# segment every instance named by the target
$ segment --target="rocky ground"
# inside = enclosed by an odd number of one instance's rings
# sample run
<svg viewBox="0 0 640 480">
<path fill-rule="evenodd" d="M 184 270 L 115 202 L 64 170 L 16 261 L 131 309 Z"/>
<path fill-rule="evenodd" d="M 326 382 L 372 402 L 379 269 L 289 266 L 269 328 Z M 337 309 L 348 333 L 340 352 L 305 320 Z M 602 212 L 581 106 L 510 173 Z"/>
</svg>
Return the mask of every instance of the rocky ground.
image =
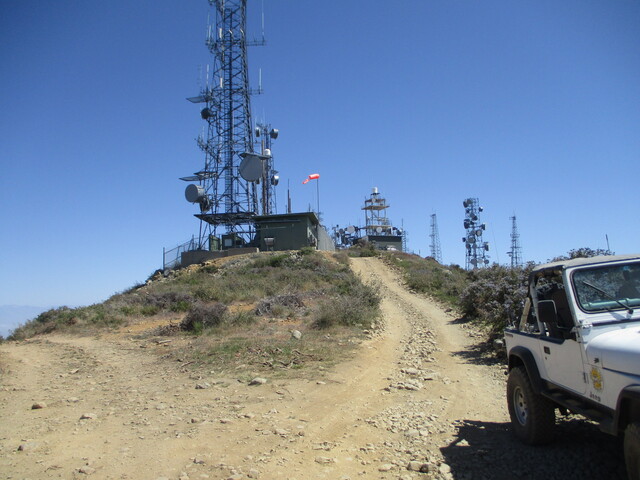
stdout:
<svg viewBox="0 0 640 480">
<path fill-rule="evenodd" d="M 505 384 L 504 366 L 479 352 L 480 335 L 429 300 L 406 290 L 393 272 L 376 258 L 353 259 L 353 268 L 368 281 L 379 283 L 383 296 L 384 329 L 362 344 L 356 357 L 315 379 L 257 379 L 254 383 L 208 371 L 196 371 L 161 354 L 166 345 L 123 332 L 95 338 L 53 335 L 23 342 L 0 344 L 0 479 L 84 478 L 113 479 L 379 479 L 625 479 L 621 447 L 615 439 L 600 433 L 595 426 L 573 417 L 559 419 L 555 444 L 539 448 L 523 447 L 510 434 L 504 394 Z"/>
</svg>

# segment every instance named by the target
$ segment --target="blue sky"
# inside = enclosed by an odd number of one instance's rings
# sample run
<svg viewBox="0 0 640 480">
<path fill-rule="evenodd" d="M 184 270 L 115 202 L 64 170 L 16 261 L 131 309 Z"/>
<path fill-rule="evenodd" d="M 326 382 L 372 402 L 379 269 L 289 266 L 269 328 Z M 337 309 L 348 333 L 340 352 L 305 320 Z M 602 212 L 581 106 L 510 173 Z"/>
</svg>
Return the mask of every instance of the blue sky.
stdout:
<svg viewBox="0 0 640 480">
<path fill-rule="evenodd" d="M 637 0 L 482 0 L 327 1 L 249 0 L 249 31 L 259 36 L 261 7 L 264 2 L 266 45 L 249 50 L 249 69 L 254 88 L 261 68 L 265 95 L 252 97 L 254 120 L 265 120 L 281 131 L 272 151 L 282 180 L 277 192 L 278 212 L 285 211 L 286 185 L 290 180 L 294 211 L 316 204 L 316 188 L 300 183 L 310 173 L 320 173 L 320 205 L 326 225 L 364 224 L 362 204 L 375 185 L 391 204 L 388 214 L 394 225 L 406 227 L 410 251 L 429 255 L 429 215 L 437 213 L 444 262 L 464 264 L 462 200 L 471 196 L 481 199 L 492 261 L 508 262 L 510 216 L 516 213 L 525 260 L 543 261 L 579 247 L 605 248 L 607 235 L 616 253 L 637 252 L 639 198 L 632 184 L 640 172 L 640 5 Z M 194 206 L 184 201 L 182 177 L 200 169 L 204 160 L 194 141 L 203 126 L 198 107 L 184 99 L 199 93 L 199 69 L 210 60 L 204 43 L 209 7 L 205 0 L 70 1 L 4 0 L 0 4 L 0 153 L 3 170 L 0 180 L 1 257 L 0 305 L 58 306 L 92 304 L 147 278 L 162 262 L 162 249 L 184 242 L 198 231 Z"/>
</svg>

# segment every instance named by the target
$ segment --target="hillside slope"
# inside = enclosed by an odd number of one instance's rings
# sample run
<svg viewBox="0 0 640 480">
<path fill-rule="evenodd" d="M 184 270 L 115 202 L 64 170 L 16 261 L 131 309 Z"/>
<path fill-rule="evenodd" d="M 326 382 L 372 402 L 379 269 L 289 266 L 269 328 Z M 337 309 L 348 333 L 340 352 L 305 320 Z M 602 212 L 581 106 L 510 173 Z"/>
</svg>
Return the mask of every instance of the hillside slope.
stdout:
<svg viewBox="0 0 640 480">
<path fill-rule="evenodd" d="M 168 354 L 170 341 L 160 343 L 122 331 L 96 338 L 55 335 L 0 345 L 1 378 L 0 399 L 0 470 L 5 478 L 35 478 L 174 479 L 231 479 L 251 478 L 274 479 L 436 478 L 447 479 L 622 478 L 617 448 L 581 422 L 576 426 L 569 419 L 559 430 L 559 444 L 545 449 L 533 449 L 514 443 L 508 428 L 504 389 L 504 366 L 487 363 L 476 351 L 476 334 L 428 299 L 408 292 L 394 272 L 376 258 L 351 259 L 352 268 L 364 279 L 380 284 L 385 330 L 362 343 L 353 358 L 314 378 L 266 378 L 266 382 L 251 386 L 247 379 L 194 368 Z M 587 460 L 598 455 L 597 466 Z M 45 408 L 31 409 L 38 402 Z"/>
</svg>

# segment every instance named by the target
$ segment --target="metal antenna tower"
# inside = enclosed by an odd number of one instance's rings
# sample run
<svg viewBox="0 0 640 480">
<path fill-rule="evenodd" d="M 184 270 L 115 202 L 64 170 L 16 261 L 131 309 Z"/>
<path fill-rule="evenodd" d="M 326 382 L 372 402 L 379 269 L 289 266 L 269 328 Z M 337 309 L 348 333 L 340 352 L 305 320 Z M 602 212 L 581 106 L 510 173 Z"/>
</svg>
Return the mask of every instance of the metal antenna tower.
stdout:
<svg viewBox="0 0 640 480">
<path fill-rule="evenodd" d="M 520 236 L 518 232 L 515 213 L 510 219 L 512 221 L 511 244 L 511 250 L 507 253 L 511 259 L 511 268 L 523 266 L 522 251 L 519 240 Z"/>
<path fill-rule="evenodd" d="M 486 267 L 489 263 L 489 243 L 483 241 L 482 235 L 487 226 L 480 221 L 480 214 L 484 209 L 479 206 L 479 202 L 478 198 L 469 198 L 463 201 L 463 205 L 465 209 L 464 227 L 466 231 L 466 235 L 462 239 L 466 247 L 466 270 Z"/>
<path fill-rule="evenodd" d="M 436 213 L 431 214 L 431 231 L 430 236 L 431 240 L 430 247 L 431 256 L 439 263 L 442 263 L 442 259 L 440 239 L 439 234 Z"/>
<path fill-rule="evenodd" d="M 255 185 L 263 178 L 264 164 L 268 159 L 264 154 L 255 154 L 250 107 L 250 94 L 261 93 L 261 88 L 253 91 L 249 88 L 247 61 L 247 46 L 264 45 L 264 40 L 248 41 L 246 37 L 246 0 L 208 0 L 215 11 L 215 26 L 209 25 L 205 43 L 212 55 L 212 74 L 210 78 L 208 65 L 205 85 L 198 96 L 187 99 L 192 102 L 206 104 L 199 114 L 206 123 L 206 136 L 200 135 L 196 142 L 205 155 L 204 168 L 191 176 L 181 178 L 186 181 L 199 183 L 189 185 L 185 192 L 187 200 L 200 205 L 200 213 L 195 215 L 200 221 L 198 248 L 202 249 L 210 236 L 215 234 L 218 226 L 224 226 L 227 234 L 232 234 L 241 243 L 249 241 L 254 233 L 252 219 L 258 212 L 258 197 Z"/>
<path fill-rule="evenodd" d="M 379 192 L 377 187 L 373 187 L 372 192 L 369 198 L 365 199 L 365 206 L 361 209 L 365 211 L 366 225 L 366 235 L 390 235 L 392 231 L 392 227 L 390 222 L 386 215 L 386 210 L 389 206 Z"/>
</svg>

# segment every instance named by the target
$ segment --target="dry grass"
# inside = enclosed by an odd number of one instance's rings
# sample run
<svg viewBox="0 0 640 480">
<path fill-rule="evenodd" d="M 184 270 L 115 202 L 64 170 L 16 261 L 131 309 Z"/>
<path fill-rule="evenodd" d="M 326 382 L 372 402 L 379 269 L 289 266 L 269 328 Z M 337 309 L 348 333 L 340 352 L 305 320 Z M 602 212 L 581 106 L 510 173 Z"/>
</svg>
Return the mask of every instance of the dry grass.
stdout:
<svg viewBox="0 0 640 480">
<path fill-rule="evenodd" d="M 140 336 L 171 335 L 176 340 L 170 354 L 195 366 L 205 364 L 216 370 L 235 371 L 268 371 L 274 374 L 303 370 L 313 372 L 343 359 L 358 344 L 378 318 L 380 298 L 376 290 L 361 283 L 348 266 L 349 259 L 345 253 L 332 254 L 307 250 L 301 251 L 266 253 L 243 256 L 223 263 L 213 262 L 173 272 L 167 277 L 156 275 L 145 285 L 140 285 L 112 297 L 104 303 L 75 309 L 63 308 L 48 311 L 14 331 L 11 340 L 18 340 L 52 332 L 84 334 L 120 330 L 134 331 Z M 292 338 L 294 329 L 302 333 L 302 339 Z M 136 324 L 153 324 L 146 332 Z M 157 319 L 167 319 L 160 326 Z"/>
<path fill-rule="evenodd" d="M 186 343 L 182 343 L 169 353 L 170 357 L 191 363 L 196 370 L 204 366 L 220 374 L 249 375 L 264 374 L 272 378 L 289 376 L 293 374 L 297 377 L 311 377 L 317 375 L 325 369 L 351 356 L 356 346 L 360 344 L 364 337 L 362 330 L 346 327 L 336 327 L 326 330 L 308 328 L 304 321 L 287 322 L 262 318 L 248 327 L 241 325 L 227 325 L 206 330 L 203 334 L 195 336 Z M 291 332 L 295 330 L 301 331 L 301 339 L 294 338 Z"/>
<path fill-rule="evenodd" d="M 460 307 L 460 296 L 468 284 L 468 277 L 467 272 L 457 265 L 444 266 L 432 258 L 422 258 L 418 256 L 399 252 L 384 252 L 383 257 L 388 264 L 400 270 L 403 274 L 406 285 L 414 291 L 427 294 L 448 305 L 455 307 Z"/>
</svg>

